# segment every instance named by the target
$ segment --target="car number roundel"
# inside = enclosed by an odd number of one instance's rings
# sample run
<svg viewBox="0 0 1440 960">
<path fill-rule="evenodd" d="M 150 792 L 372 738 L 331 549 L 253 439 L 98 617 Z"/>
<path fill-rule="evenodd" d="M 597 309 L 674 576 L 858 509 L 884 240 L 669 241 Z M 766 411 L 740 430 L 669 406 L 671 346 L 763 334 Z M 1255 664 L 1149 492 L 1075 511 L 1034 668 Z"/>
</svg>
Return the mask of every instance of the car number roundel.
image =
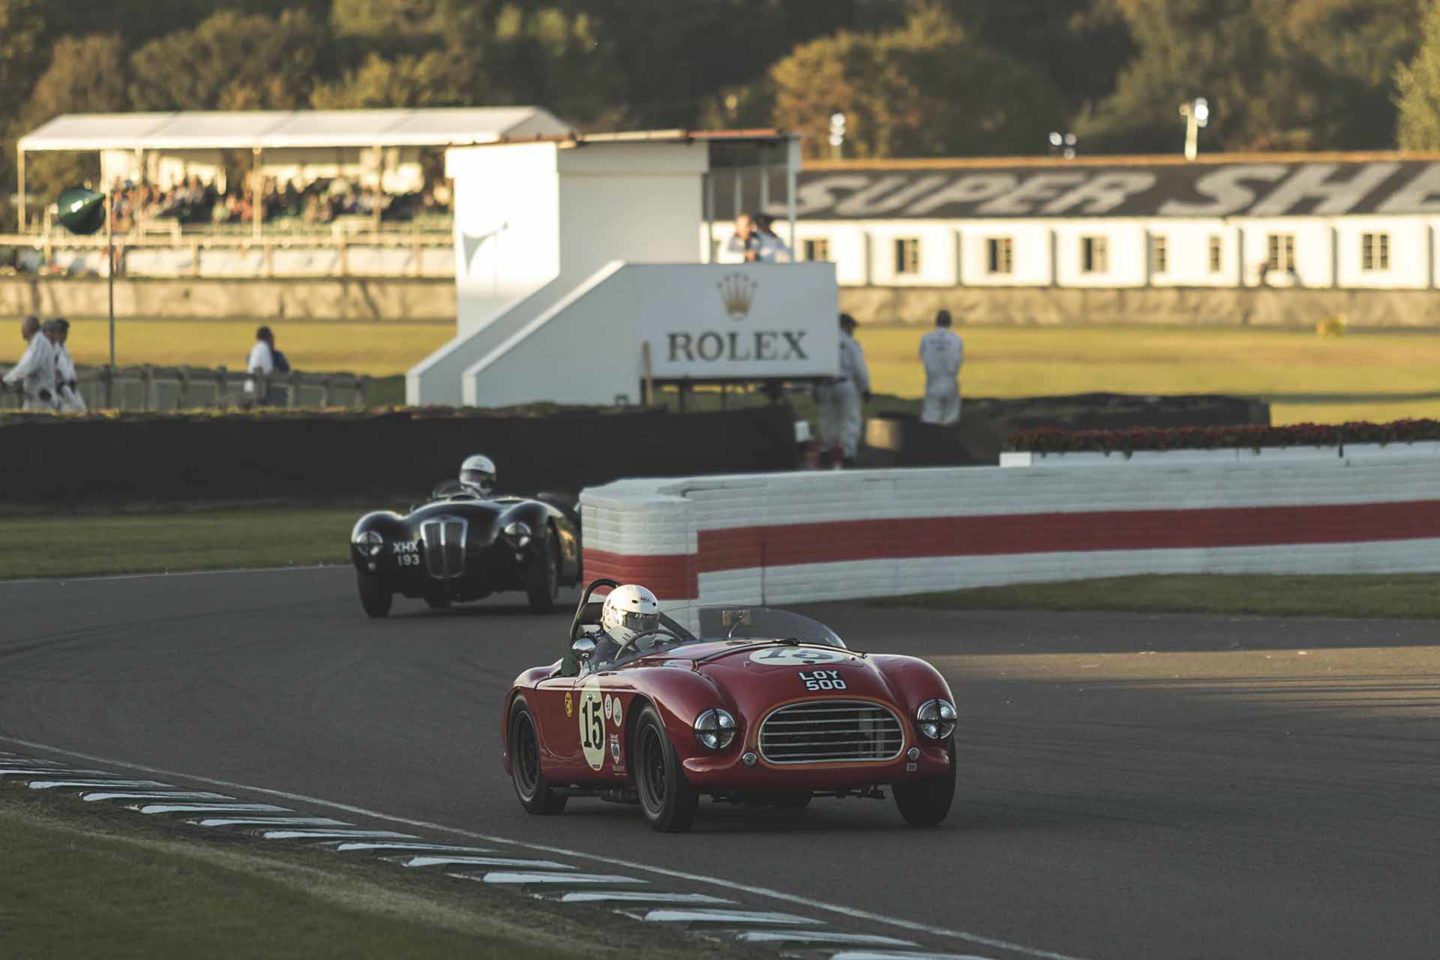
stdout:
<svg viewBox="0 0 1440 960">
<path fill-rule="evenodd" d="M 762 664 L 781 666 L 802 666 L 840 662 L 845 660 L 847 655 L 844 651 L 822 648 L 790 647 L 786 646 L 769 648 L 753 652 L 750 656 L 751 661 Z"/>
<path fill-rule="evenodd" d="M 578 716 L 581 746 L 587 763 L 592 770 L 599 771 L 603 767 L 606 747 L 604 703 L 599 678 L 591 676 L 580 689 Z"/>
</svg>

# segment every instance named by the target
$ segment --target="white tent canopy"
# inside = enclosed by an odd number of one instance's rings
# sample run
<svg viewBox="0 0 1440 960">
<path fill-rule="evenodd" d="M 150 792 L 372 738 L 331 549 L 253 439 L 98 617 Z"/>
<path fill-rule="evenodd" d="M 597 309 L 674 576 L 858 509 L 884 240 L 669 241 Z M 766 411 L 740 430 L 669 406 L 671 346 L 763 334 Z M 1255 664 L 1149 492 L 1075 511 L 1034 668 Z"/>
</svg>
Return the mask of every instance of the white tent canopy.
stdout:
<svg viewBox="0 0 1440 960">
<path fill-rule="evenodd" d="M 348 110 L 258 111 L 189 111 L 158 113 L 62 114 L 18 140 L 20 152 L 130 150 L 274 149 L 316 147 L 446 146 L 488 143 L 568 134 L 572 129 L 544 109 L 531 106 L 508 107 Z"/>
</svg>

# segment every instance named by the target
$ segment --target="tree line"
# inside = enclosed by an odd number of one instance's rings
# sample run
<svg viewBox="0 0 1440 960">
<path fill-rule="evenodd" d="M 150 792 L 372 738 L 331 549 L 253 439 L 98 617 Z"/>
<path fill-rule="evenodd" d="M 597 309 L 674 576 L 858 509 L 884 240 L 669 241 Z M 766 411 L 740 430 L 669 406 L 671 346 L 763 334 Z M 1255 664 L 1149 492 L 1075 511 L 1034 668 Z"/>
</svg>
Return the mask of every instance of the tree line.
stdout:
<svg viewBox="0 0 1440 960">
<path fill-rule="evenodd" d="M 1212 123 L 1202 136 L 1204 150 L 1440 148 L 1440 0 L 519 0 L 109 0 L 105 3 L 0 0 L 0 204 L 14 192 L 14 139 L 60 113 L 192 109 L 267 109 L 538 104 L 585 129 L 772 125 L 803 132 L 811 155 L 826 155 L 829 114 L 846 113 L 845 155 L 864 157 L 1043 153 L 1049 131 L 1074 132 L 1082 153 L 1177 151 L 1180 140 L 1179 102 L 1204 95 L 1212 106 Z M 37 192 L 78 176 L 94 160 L 46 158 L 34 172 Z"/>
</svg>

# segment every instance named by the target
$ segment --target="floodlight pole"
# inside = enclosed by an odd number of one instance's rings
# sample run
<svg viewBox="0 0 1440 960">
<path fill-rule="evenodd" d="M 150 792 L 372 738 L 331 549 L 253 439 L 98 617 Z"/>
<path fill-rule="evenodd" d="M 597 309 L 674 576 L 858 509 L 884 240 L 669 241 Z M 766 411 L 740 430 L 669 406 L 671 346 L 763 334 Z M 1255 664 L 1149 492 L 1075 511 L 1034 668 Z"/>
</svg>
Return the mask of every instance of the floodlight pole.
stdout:
<svg viewBox="0 0 1440 960">
<path fill-rule="evenodd" d="M 17 185 L 19 194 L 18 217 L 17 223 L 18 227 L 17 232 L 23 234 L 26 230 L 26 191 L 27 187 L 26 180 L 26 153 L 24 149 L 17 147 Z"/>
<path fill-rule="evenodd" d="M 113 385 L 116 369 L 116 339 L 114 294 L 115 252 L 113 236 L 113 208 L 110 188 L 106 187 L 104 192 L 107 260 L 109 359 L 110 385 Z"/>
</svg>

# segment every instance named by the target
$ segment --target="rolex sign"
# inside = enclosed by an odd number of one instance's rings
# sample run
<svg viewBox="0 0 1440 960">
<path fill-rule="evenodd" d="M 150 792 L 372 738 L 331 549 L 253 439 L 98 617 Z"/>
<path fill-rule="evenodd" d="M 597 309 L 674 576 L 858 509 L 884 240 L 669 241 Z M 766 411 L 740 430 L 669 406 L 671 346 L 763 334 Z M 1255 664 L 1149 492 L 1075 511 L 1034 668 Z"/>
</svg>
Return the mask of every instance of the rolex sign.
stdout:
<svg viewBox="0 0 1440 960">
<path fill-rule="evenodd" d="M 648 344 L 653 376 L 661 380 L 755 380 L 777 378 L 799 379 L 833 377 L 838 371 L 837 286 L 832 262 L 791 264 L 685 265 L 637 265 L 637 339 Z"/>
</svg>

